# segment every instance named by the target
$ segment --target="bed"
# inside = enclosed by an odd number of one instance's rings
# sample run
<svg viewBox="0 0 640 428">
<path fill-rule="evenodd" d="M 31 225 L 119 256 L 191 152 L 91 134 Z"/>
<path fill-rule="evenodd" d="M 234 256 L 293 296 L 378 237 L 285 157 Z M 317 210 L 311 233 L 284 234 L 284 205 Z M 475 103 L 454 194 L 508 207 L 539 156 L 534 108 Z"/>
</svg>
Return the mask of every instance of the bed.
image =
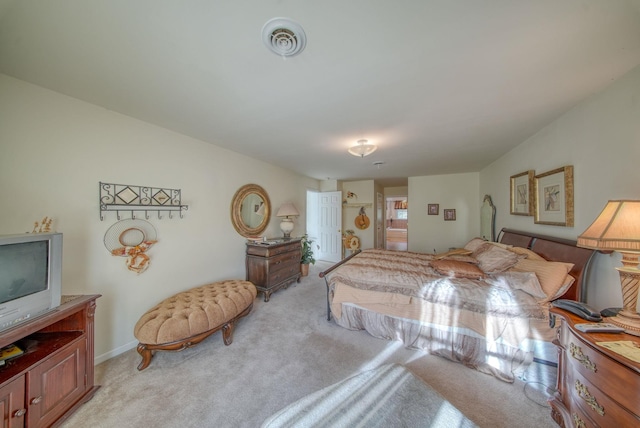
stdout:
<svg viewBox="0 0 640 428">
<path fill-rule="evenodd" d="M 560 298 L 582 301 L 585 282 L 593 250 L 576 247 L 574 241 L 503 228 L 496 243 L 474 238 L 463 247 L 440 255 L 373 249 L 358 252 L 320 273 L 327 286 L 327 317 L 343 327 L 354 330 L 365 330 L 375 337 L 402 341 L 406 347 L 418 349 L 453 360 L 508 382 L 513 382 L 518 372 L 523 370 L 535 359 L 553 362 L 557 354 L 550 343 L 555 337 L 555 330 L 550 327 L 548 308 L 551 301 Z"/>
</svg>

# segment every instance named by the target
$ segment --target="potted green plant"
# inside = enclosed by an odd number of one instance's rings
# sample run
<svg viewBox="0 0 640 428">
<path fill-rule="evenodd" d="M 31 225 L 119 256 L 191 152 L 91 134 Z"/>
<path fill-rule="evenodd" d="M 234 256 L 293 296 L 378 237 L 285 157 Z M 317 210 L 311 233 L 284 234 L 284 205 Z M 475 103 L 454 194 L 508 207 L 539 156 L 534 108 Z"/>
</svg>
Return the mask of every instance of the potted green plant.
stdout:
<svg viewBox="0 0 640 428">
<path fill-rule="evenodd" d="M 302 276 L 307 276 L 309 271 L 309 264 L 315 264 L 315 260 L 312 247 L 313 240 L 309 239 L 308 235 L 306 233 L 301 239 L 301 243 L 302 247 L 301 252 L 301 272 Z"/>
</svg>

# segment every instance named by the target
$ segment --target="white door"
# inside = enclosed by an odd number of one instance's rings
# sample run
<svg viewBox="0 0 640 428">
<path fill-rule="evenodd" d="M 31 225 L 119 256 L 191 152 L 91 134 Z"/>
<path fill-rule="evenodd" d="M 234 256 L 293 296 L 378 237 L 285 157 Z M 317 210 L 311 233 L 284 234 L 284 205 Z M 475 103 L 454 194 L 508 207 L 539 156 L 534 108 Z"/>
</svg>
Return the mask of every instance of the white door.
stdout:
<svg viewBox="0 0 640 428">
<path fill-rule="evenodd" d="M 323 192 L 319 193 L 319 234 L 320 238 L 318 244 L 320 247 L 318 253 L 318 259 L 333 262 L 337 262 L 341 260 L 342 256 L 342 233 L 341 229 L 342 215 L 341 211 L 342 207 L 342 192 L 337 191 L 335 192 Z"/>
</svg>

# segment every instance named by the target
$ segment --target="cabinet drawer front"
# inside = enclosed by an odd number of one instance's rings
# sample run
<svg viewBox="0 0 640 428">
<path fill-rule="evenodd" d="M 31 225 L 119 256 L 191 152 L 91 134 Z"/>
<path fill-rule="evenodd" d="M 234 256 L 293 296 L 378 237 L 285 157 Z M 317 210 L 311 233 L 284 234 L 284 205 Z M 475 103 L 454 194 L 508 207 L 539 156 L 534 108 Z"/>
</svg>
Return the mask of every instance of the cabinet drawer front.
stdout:
<svg viewBox="0 0 640 428">
<path fill-rule="evenodd" d="M 280 270 L 296 266 L 299 271 L 300 259 L 300 253 L 288 252 L 268 259 L 269 268 L 270 272 L 274 272 Z"/>
<path fill-rule="evenodd" d="M 569 405 L 568 412 L 569 410 L 571 424 L 566 425 L 567 427 L 584 428 L 598 428 L 598 425 L 586 414 L 582 410 L 579 404 L 573 400 L 569 400 Z M 580 400 L 580 397 L 575 399 Z"/>
<path fill-rule="evenodd" d="M 640 402 L 635 393 L 628 393 L 632 391 L 640 391 L 640 377 L 629 369 L 613 362 L 574 335 L 569 332 L 566 348 L 567 358 L 572 370 L 574 370 L 601 390 L 606 392 L 610 397 L 635 414 L 640 414 Z"/>
<path fill-rule="evenodd" d="M 618 428 L 622 426 L 637 426 L 640 422 L 635 416 L 620 406 L 596 386 L 576 371 L 570 369 L 567 371 L 566 386 L 566 392 L 571 395 L 572 399 L 577 405 L 579 409 L 600 427 L 613 427 Z M 581 418 L 587 423 L 588 419 Z"/>
<path fill-rule="evenodd" d="M 297 242 L 292 244 L 274 248 L 272 251 L 270 251 L 268 256 L 271 257 L 290 252 L 293 253 L 297 254 L 298 260 L 301 256 L 301 246 L 299 242 Z"/>
<path fill-rule="evenodd" d="M 277 284 L 283 281 L 294 277 L 300 274 L 300 268 L 299 264 L 294 266 L 289 266 L 274 272 L 270 272 L 269 277 L 269 284 L 272 286 Z"/>
<path fill-rule="evenodd" d="M 281 245 L 270 246 L 252 245 L 247 245 L 247 254 L 260 256 L 263 257 L 271 257 L 276 256 L 283 253 L 297 251 L 299 254 L 301 251 L 301 245 L 299 241 L 295 241 L 293 242 Z"/>
</svg>

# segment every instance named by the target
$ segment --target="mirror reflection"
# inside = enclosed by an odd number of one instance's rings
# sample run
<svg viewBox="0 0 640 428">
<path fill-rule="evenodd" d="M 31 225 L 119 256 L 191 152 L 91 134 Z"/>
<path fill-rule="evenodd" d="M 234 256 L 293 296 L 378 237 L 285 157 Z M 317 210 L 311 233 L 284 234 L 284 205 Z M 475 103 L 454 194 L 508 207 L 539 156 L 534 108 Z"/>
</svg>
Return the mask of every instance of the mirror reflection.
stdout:
<svg viewBox="0 0 640 428">
<path fill-rule="evenodd" d="M 261 196 L 255 193 L 249 193 L 243 200 L 241 206 L 241 217 L 244 224 L 249 228 L 255 228 L 259 226 L 264 219 L 264 214 L 265 210 L 264 201 Z"/>
<path fill-rule="evenodd" d="M 490 195 L 485 195 L 481 209 L 481 237 L 489 241 L 495 241 L 495 215 L 496 209 L 492 202 Z"/>
<path fill-rule="evenodd" d="M 239 234 L 245 237 L 257 237 L 265 230 L 268 225 L 270 214 L 270 204 L 268 196 L 266 192 L 261 186 L 254 184 L 247 184 L 239 189 L 234 196 L 231 205 L 231 218 L 233 226 Z"/>
</svg>

